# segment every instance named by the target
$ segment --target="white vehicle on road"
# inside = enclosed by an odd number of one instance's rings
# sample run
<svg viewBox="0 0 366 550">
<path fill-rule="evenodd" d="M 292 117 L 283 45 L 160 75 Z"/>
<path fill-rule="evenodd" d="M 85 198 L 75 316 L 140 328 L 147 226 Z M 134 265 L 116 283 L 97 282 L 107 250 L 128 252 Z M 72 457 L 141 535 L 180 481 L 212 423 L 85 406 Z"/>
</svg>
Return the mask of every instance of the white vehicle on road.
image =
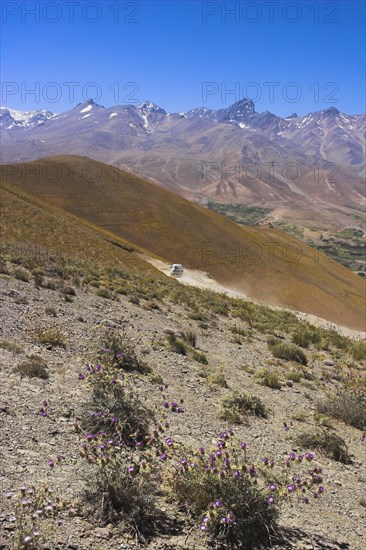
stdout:
<svg viewBox="0 0 366 550">
<path fill-rule="evenodd" d="M 183 275 L 184 269 L 183 271 L 183 266 L 180 264 L 173 264 L 171 267 L 170 272 L 172 276 L 179 277 Z"/>
</svg>

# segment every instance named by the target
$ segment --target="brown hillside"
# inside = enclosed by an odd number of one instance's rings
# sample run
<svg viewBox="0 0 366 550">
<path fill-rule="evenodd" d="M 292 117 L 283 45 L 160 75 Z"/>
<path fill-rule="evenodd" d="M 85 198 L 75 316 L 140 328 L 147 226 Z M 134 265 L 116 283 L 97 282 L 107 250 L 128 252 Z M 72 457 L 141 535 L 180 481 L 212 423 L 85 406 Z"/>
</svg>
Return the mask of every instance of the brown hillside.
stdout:
<svg viewBox="0 0 366 550">
<path fill-rule="evenodd" d="M 2 170 L 2 179 L 20 189 L 90 222 L 168 261 L 179 261 L 187 266 L 209 272 L 217 281 L 257 299 L 311 313 L 352 328 L 364 329 L 363 315 L 365 298 L 365 283 L 345 268 L 289 236 L 271 229 L 257 229 L 239 226 L 224 217 L 193 204 L 169 191 L 113 167 L 82 157 L 65 156 L 50 158 L 18 165 L 3 165 Z"/>
</svg>

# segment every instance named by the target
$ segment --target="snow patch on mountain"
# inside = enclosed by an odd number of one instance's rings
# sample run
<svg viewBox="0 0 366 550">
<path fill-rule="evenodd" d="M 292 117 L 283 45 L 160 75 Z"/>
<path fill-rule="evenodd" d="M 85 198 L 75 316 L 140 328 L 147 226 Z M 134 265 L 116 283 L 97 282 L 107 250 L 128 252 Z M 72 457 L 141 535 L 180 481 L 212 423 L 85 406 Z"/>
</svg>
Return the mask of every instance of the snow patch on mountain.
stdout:
<svg viewBox="0 0 366 550">
<path fill-rule="evenodd" d="M 88 105 L 84 108 L 81 110 L 80 109 L 80 113 L 86 113 L 92 110 L 93 106 L 90 104 Z"/>
</svg>

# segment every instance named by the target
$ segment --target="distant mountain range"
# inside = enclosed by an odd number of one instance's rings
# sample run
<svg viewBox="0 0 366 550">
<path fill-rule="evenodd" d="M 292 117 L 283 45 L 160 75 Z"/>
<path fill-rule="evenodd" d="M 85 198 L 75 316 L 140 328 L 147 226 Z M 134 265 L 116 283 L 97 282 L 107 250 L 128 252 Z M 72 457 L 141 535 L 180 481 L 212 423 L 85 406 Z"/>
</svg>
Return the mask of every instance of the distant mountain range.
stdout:
<svg viewBox="0 0 366 550">
<path fill-rule="evenodd" d="M 61 114 L 56 114 L 43 110 L 25 113 L 2 107 L 0 114 L 0 127 L 2 146 L 2 162 L 21 162 L 59 154 L 83 155 L 135 172 L 202 204 L 212 201 L 262 207 L 271 211 L 267 220 L 288 219 L 301 224 L 321 227 L 360 226 L 360 210 L 364 206 L 365 180 L 365 115 L 347 115 L 332 107 L 300 117 L 295 114 L 287 118 L 279 117 L 269 112 L 257 113 L 252 100 L 244 99 L 226 108 L 215 110 L 202 107 L 183 113 L 170 113 L 147 100 L 138 106 L 122 105 L 106 108 L 91 101 L 85 102 Z"/>
</svg>

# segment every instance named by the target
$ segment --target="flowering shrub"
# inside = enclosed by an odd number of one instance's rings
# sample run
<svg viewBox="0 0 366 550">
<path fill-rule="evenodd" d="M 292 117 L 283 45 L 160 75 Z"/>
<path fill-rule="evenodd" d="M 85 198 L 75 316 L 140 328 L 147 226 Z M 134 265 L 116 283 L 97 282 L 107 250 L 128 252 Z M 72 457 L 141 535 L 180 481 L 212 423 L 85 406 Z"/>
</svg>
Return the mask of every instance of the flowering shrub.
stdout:
<svg viewBox="0 0 366 550">
<path fill-rule="evenodd" d="M 48 485 L 42 483 L 39 487 L 33 486 L 22 486 L 18 493 L 9 492 L 6 496 L 13 501 L 13 511 L 7 518 L 7 522 L 14 525 L 15 527 L 10 548 L 15 550 L 32 549 L 37 549 L 48 540 L 49 543 L 51 534 L 57 526 L 62 524 L 67 516 L 73 513 L 73 510 L 68 503 L 64 501 L 58 496 L 54 496 L 53 491 Z"/>
<path fill-rule="evenodd" d="M 98 355 L 98 359 L 102 364 L 126 371 L 135 371 L 143 373 L 151 371 L 143 362 L 138 359 L 133 349 L 116 330 L 109 326 L 107 326 L 104 333 L 101 338 L 100 344 L 101 346 Z"/>
<path fill-rule="evenodd" d="M 89 484 L 84 493 L 84 499 L 91 511 L 101 519 L 105 521 L 122 520 L 139 532 L 145 532 L 151 529 L 151 519 L 156 513 L 154 499 L 157 489 L 148 460 L 144 459 L 145 441 L 135 434 L 129 435 L 129 440 L 134 439 L 134 448 L 126 444 L 126 440 L 121 436 L 112 439 L 104 432 L 98 432 L 94 434 L 87 433 L 81 445 L 80 455 L 89 463 L 91 467 Z"/>
<path fill-rule="evenodd" d="M 92 432 L 103 431 L 111 438 L 117 434 L 128 439 L 130 434 L 138 433 L 142 436 L 147 434 L 151 412 L 145 409 L 136 395 L 132 392 L 122 374 L 113 366 L 98 365 L 94 366 L 86 364 L 84 372 L 79 374 L 79 380 L 87 380 L 90 390 L 90 400 L 84 405 L 85 415 L 81 423 L 84 429 Z"/>
<path fill-rule="evenodd" d="M 166 438 L 166 446 L 159 459 L 166 465 L 169 483 L 176 497 L 199 522 L 199 529 L 212 538 L 223 537 L 228 544 L 242 544 L 243 548 L 249 548 L 267 542 L 274 529 L 279 512 L 278 505 L 284 500 L 297 498 L 308 504 L 311 499 L 316 499 L 324 490 L 322 484 L 321 467 L 308 468 L 314 457 L 311 453 L 299 455 L 291 453 L 277 465 L 271 458 L 263 457 L 258 465 L 248 460 L 246 443 L 236 441 L 231 430 L 221 433 L 215 446 L 209 449 L 201 448 L 194 451 L 173 443 L 171 438 Z"/>
</svg>

